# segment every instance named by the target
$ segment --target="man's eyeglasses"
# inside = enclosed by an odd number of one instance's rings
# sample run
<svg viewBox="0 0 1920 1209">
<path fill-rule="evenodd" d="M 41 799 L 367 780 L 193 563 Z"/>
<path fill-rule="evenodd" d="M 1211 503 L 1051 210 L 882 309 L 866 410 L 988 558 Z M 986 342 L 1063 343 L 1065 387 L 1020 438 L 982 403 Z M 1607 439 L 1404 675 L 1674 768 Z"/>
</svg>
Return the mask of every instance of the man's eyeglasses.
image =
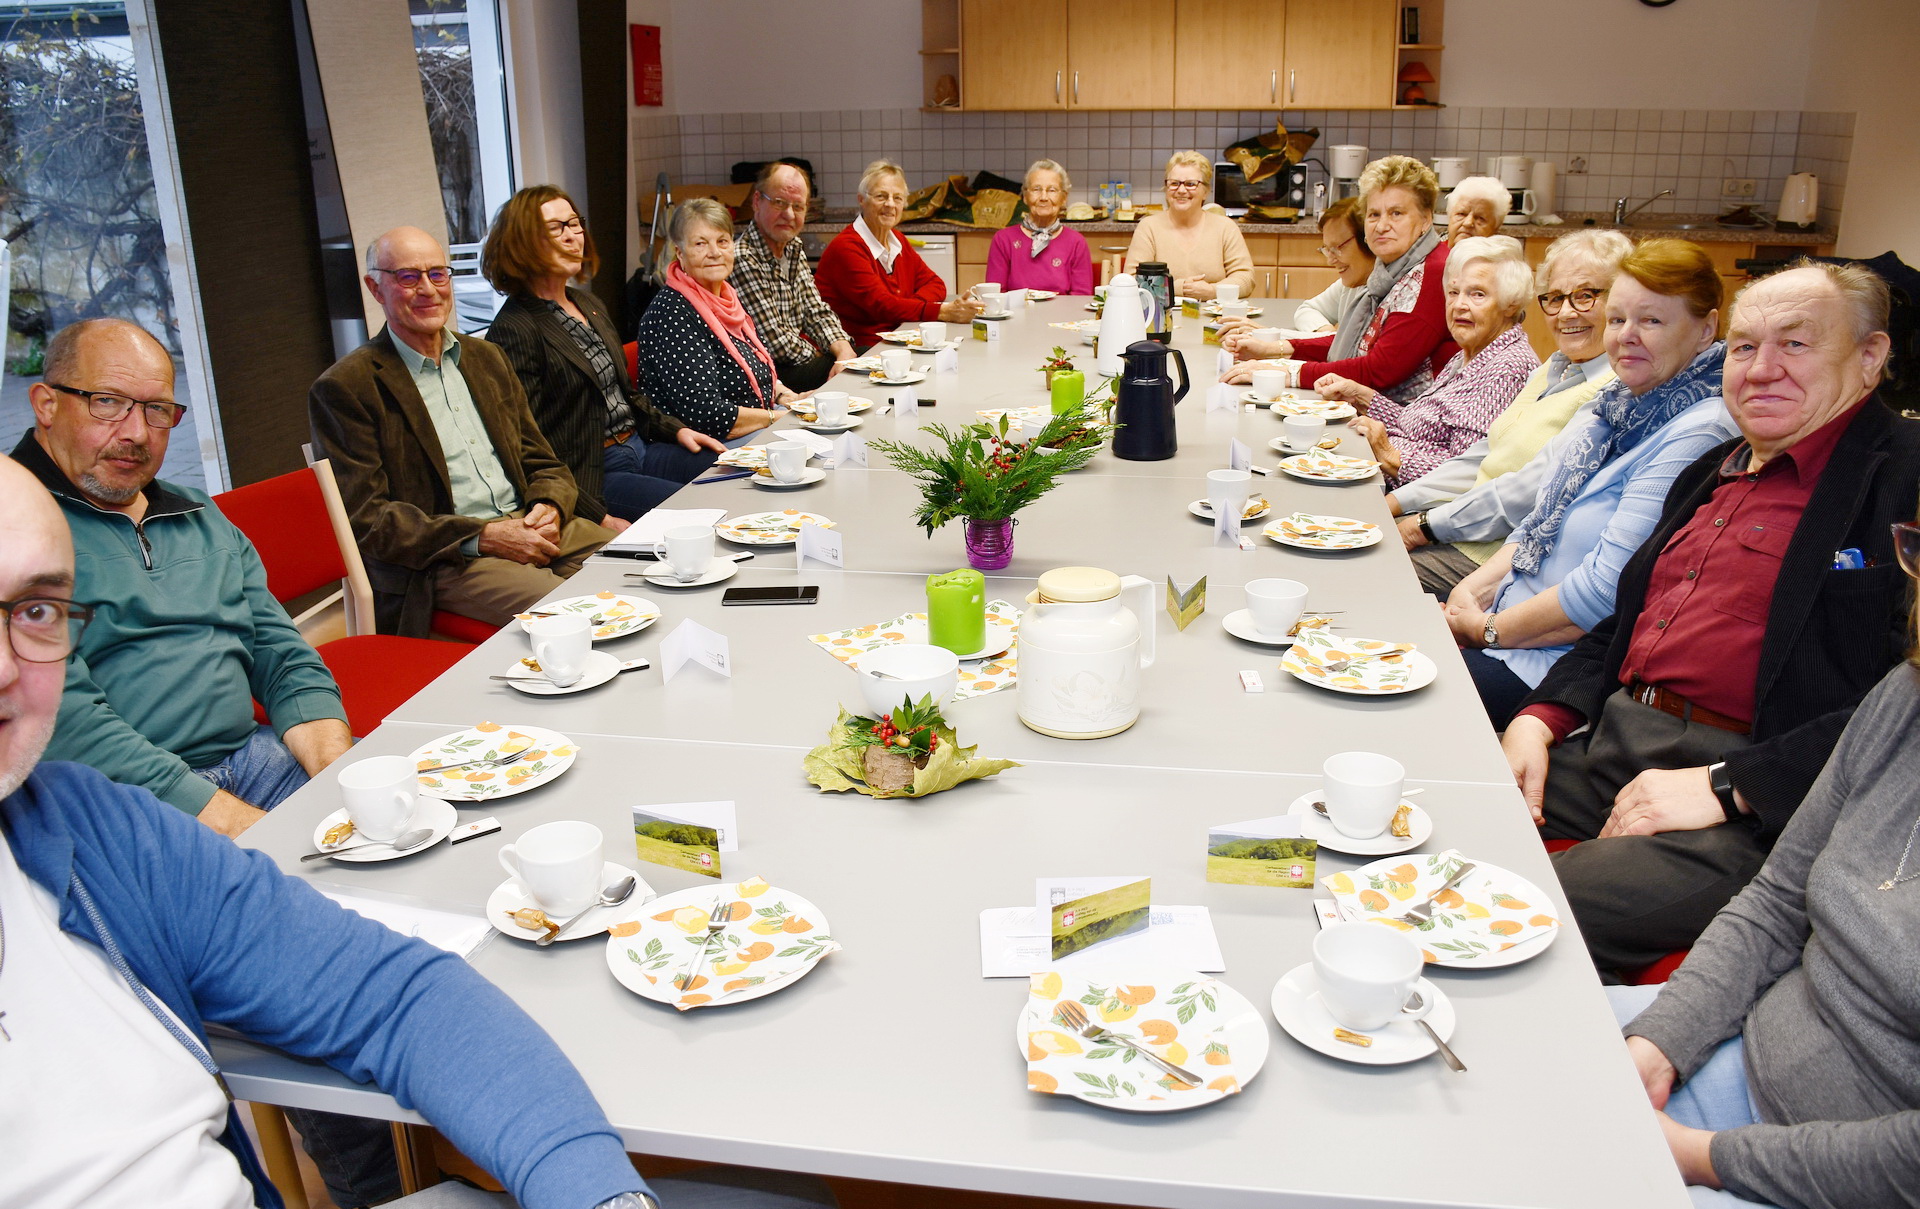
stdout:
<svg viewBox="0 0 1920 1209">
<path fill-rule="evenodd" d="M 185 405 L 162 401 L 139 401 L 105 392 L 87 391 L 47 382 L 49 389 L 85 398 L 89 415 L 96 419 L 109 422 L 117 422 L 125 418 L 137 407 L 142 409 L 145 421 L 149 427 L 157 429 L 170 429 L 178 425 L 187 409 Z"/>
<path fill-rule="evenodd" d="M 756 194 L 768 205 L 781 213 L 793 216 L 803 216 L 807 211 L 809 202 L 796 202 L 773 197 L 763 192 L 756 190 Z"/>
<path fill-rule="evenodd" d="M 374 268 L 370 272 L 386 274 L 402 287 L 409 290 L 418 290 L 423 278 L 435 287 L 444 287 L 450 282 L 452 274 L 450 267 L 444 266 L 434 266 L 424 269 L 396 269 Z"/>
<path fill-rule="evenodd" d="M 1545 315 L 1557 315 L 1565 305 L 1570 304 L 1576 312 L 1583 313 L 1590 311 L 1598 300 L 1608 292 L 1603 289 L 1582 288 L 1569 293 L 1551 293 L 1538 295 L 1536 299 Z"/>
<path fill-rule="evenodd" d="M 86 626 L 93 618 L 95 607 L 55 598 L 32 597 L 16 601 L 0 601 L 0 615 L 4 615 L 12 648 L 16 656 L 25 662 L 52 663 L 63 661 L 71 654 Z"/>
<path fill-rule="evenodd" d="M 1329 246 L 1325 244 L 1318 249 L 1324 259 L 1331 261 L 1336 260 L 1340 252 L 1355 242 L 1355 237 L 1350 236 L 1345 240 Z"/>
<path fill-rule="evenodd" d="M 1895 523 L 1891 527 L 1897 560 L 1900 566 L 1910 576 L 1920 580 L 1920 524 L 1906 523 Z"/>
<path fill-rule="evenodd" d="M 576 216 L 564 221 L 554 220 L 546 223 L 547 230 L 551 238 L 558 239 L 569 234 L 581 234 L 584 230 L 584 226 L 581 220 Z M 434 284 L 444 284 L 440 280 Z"/>
</svg>

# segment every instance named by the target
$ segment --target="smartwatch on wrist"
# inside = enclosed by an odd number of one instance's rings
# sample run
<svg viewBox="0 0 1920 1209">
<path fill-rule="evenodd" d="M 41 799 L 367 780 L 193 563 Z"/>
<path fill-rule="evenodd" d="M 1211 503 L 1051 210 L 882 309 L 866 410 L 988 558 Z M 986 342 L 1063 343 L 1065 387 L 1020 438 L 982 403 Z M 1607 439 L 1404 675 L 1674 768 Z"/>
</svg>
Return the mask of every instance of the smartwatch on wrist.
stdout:
<svg viewBox="0 0 1920 1209">
<path fill-rule="evenodd" d="M 1438 540 L 1429 522 L 1427 510 L 1416 514 L 1417 525 L 1420 532 L 1429 543 L 1438 544 Z"/>
<path fill-rule="evenodd" d="M 1726 762 L 1722 761 L 1713 764 L 1708 767 L 1710 786 L 1721 804 L 1727 823 L 1736 822 L 1744 818 L 1740 810 Z"/>
</svg>

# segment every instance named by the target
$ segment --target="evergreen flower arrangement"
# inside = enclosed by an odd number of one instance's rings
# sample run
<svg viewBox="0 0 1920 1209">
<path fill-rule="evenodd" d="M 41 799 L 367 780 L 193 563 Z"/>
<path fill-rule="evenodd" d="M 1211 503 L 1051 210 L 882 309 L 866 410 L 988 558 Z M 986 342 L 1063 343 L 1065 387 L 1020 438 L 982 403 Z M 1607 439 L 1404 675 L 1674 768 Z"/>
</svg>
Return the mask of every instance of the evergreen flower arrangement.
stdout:
<svg viewBox="0 0 1920 1209">
<path fill-rule="evenodd" d="M 914 519 L 928 534 L 958 518 L 979 523 L 1007 521 L 1055 487 L 1060 477 L 1087 464 L 1105 441 L 1106 432 L 1090 407 L 1056 416 L 1031 439 L 1025 443 L 1011 439 L 1009 418 L 1003 415 L 995 424 L 982 423 L 952 427 L 936 423 L 921 430 L 936 437 L 937 448 L 925 449 L 890 440 L 874 440 L 869 446 L 919 483 L 923 497 Z"/>
</svg>

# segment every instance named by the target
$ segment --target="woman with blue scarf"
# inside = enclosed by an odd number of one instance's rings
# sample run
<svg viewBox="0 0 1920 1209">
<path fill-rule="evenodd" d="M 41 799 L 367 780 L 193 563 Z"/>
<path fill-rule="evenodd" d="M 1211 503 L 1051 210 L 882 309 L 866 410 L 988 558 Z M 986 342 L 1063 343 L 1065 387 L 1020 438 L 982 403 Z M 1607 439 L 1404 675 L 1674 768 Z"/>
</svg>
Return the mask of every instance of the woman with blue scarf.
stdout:
<svg viewBox="0 0 1920 1209">
<path fill-rule="evenodd" d="M 1496 729 L 1503 729 L 1522 700 L 1578 638 L 1612 613 L 1620 571 L 1654 528 L 1673 480 L 1684 468 L 1737 431 L 1720 395 L 1724 344 L 1717 339 L 1723 291 L 1718 271 L 1704 250 L 1688 241 L 1662 239 L 1643 242 L 1623 261 L 1606 298 L 1605 345 L 1618 380 L 1601 392 L 1587 421 L 1570 426 L 1549 448 L 1554 459 L 1532 511 L 1505 546 L 1455 588 L 1446 605 L 1448 620 Z"/>
<path fill-rule="evenodd" d="M 996 232 L 989 249 L 986 280 L 1000 285 L 1002 289 L 1041 289 L 1069 295 L 1092 295 L 1095 277 L 1089 249 L 1081 233 L 1065 226 L 1061 219 L 1072 185 L 1064 168 L 1052 159 L 1041 159 L 1030 166 L 1024 179 L 1022 194 L 1026 209 L 1020 221 Z"/>
</svg>

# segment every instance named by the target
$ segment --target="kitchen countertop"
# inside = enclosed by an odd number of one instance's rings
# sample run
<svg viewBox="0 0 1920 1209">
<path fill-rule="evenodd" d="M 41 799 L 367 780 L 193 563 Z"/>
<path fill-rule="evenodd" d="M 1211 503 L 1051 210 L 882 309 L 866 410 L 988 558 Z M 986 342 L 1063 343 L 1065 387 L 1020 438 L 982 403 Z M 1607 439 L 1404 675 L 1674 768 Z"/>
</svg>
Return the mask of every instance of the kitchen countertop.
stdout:
<svg viewBox="0 0 1920 1209">
<path fill-rule="evenodd" d="M 1619 228 L 1637 235 L 1681 238 L 1694 241 L 1814 246 L 1833 243 L 1835 232 L 1823 228 L 1806 233 L 1777 231 L 1772 229 L 1726 228 L 1713 225 L 1713 214 L 1656 214 Z M 1595 228 L 1615 227 L 1605 213 L 1569 212 L 1564 223 L 1555 227 L 1530 223 L 1502 225 L 1501 233 L 1521 239 L 1550 238 L 1590 225 Z M 1319 226 L 1311 222 L 1241 222 L 1240 227 L 1247 234 L 1317 235 Z M 991 230 L 941 222 L 917 221 L 900 224 L 908 234 L 939 234 L 969 232 L 992 234 Z M 810 234 L 832 235 L 853 220 L 854 210 L 829 209 L 825 221 L 809 223 L 803 230 Z M 1068 223 L 1070 227 L 1089 235 L 1110 235 L 1130 232 L 1136 224 L 1108 220 Z"/>
</svg>

